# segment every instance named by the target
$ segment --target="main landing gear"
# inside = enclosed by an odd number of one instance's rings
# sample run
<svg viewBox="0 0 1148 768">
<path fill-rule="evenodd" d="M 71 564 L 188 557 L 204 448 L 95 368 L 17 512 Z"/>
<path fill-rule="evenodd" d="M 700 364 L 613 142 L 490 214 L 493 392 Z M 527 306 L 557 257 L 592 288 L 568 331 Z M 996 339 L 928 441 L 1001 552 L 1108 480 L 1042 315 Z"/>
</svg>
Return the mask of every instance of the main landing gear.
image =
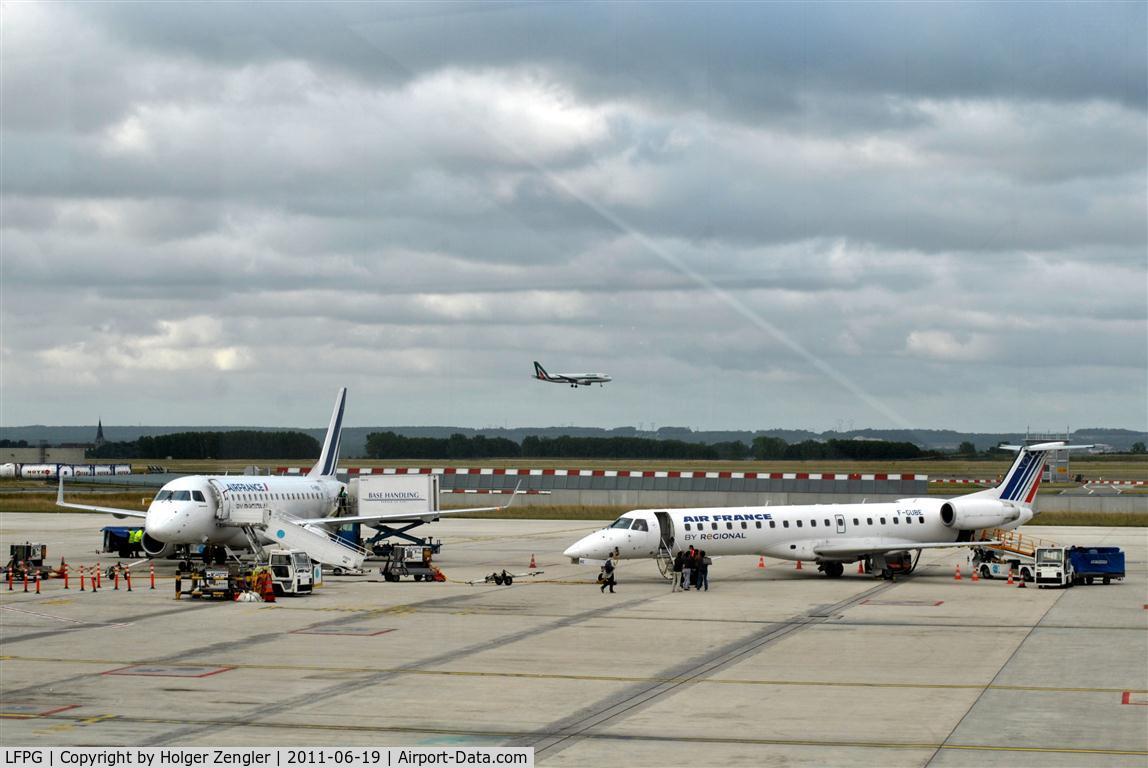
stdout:
<svg viewBox="0 0 1148 768">
<path fill-rule="evenodd" d="M 819 569 L 829 578 L 837 578 L 842 576 L 844 571 L 844 564 L 840 562 L 827 562 L 819 564 Z"/>
</svg>

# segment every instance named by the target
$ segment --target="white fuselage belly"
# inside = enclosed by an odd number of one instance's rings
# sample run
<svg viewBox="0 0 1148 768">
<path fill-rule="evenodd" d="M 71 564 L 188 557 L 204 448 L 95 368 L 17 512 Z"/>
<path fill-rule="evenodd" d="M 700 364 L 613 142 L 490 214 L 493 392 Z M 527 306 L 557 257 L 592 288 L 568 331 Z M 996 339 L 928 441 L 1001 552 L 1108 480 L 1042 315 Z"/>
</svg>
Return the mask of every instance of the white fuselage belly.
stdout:
<svg viewBox="0 0 1148 768">
<path fill-rule="evenodd" d="M 656 555 L 662 540 L 658 519 L 670 519 L 674 530 L 673 547 L 675 551 L 693 546 L 706 551 L 708 555 L 764 555 L 793 560 L 813 560 L 818 558 L 813 549 L 824 544 L 843 544 L 863 540 L 883 540 L 927 543 L 956 542 L 962 532 L 943 524 L 940 514 L 942 499 L 915 498 L 886 503 L 762 507 L 708 508 L 637 511 L 623 515 L 645 521 L 648 530 L 606 528 L 585 537 L 567 551 L 568 555 L 593 559 L 604 558 L 617 547 L 620 558 L 642 558 Z"/>
<path fill-rule="evenodd" d="M 197 476 L 177 479 L 165 485 L 149 507 L 145 520 L 145 532 L 158 541 L 173 544 L 208 544 L 237 547 L 246 547 L 247 539 L 241 527 L 222 524 L 218 512 L 221 501 L 235 511 L 265 510 L 300 518 L 313 518 L 327 516 L 334 510 L 342 483 L 333 478 L 289 477 L 256 477 L 226 475 L 222 476 Z M 164 491 L 199 496 L 186 499 L 161 498 Z"/>
</svg>

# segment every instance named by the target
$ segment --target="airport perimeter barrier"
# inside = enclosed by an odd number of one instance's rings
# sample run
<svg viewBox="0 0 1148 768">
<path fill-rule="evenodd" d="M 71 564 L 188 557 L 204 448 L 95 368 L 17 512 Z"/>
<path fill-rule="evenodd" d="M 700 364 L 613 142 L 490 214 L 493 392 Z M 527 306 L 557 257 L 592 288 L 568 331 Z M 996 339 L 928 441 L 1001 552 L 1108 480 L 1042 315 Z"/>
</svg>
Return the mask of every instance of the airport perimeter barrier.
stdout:
<svg viewBox="0 0 1148 768">
<path fill-rule="evenodd" d="M 782 473 L 715 471 L 487 468 L 481 467 L 353 467 L 338 470 L 350 476 L 439 474 L 442 493 L 506 493 L 518 488 L 528 493 L 542 491 L 544 496 L 535 495 L 526 503 L 548 505 L 578 505 L 691 506 L 844 501 L 843 496 L 876 500 L 927 494 L 928 480 L 927 475 L 886 473 Z M 302 474 L 308 470 L 301 468 L 279 467 L 276 474 Z"/>
</svg>

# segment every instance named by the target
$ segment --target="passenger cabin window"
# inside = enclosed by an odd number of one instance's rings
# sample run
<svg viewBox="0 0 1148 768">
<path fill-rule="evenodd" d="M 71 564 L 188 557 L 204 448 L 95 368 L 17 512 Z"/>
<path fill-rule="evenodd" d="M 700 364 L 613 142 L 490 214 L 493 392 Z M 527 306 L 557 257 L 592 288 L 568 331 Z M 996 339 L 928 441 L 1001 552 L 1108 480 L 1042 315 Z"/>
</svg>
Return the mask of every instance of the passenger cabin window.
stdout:
<svg viewBox="0 0 1148 768">
<path fill-rule="evenodd" d="M 623 517 L 616 520 L 609 528 L 616 529 L 629 529 L 634 520 L 630 518 Z"/>
<path fill-rule="evenodd" d="M 762 527 L 761 521 L 755 521 L 755 525 L 757 529 L 761 529 Z"/>
<path fill-rule="evenodd" d="M 686 523 L 685 522 L 684 527 L 686 531 L 691 531 L 691 523 Z"/>
<path fill-rule="evenodd" d="M 783 521 L 783 526 L 784 528 L 788 528 L 789 526 L 789 521 L 787 520 L 785 521 Z"/>
<path fill-rule="evenodd" d="M 646 520 L 639 519 L 635 519 L 633 523 L 632 530 L 639 531 L 647 531 L 648 533 L 649 528 Z"/>
<path fill-rule="evenodd" d="M 817 525 L 817 521 L 815 520 L 811 520 L 810 523 L 811 527 L 816 527 Z"/>
<path fill-rule="evenodd" d="M 867 525 L 873 525 L 873 519 L 871 518 L 867 518 Z"/>
<path fill-rule="evenodd" d="M 733 527 L 732 522 L 727 522 L 726 524 L 727 530 L 732 530 Z"/>
<path fill-rule="evenodd" d="M 885 525 L 886 523 L 886 518 L 882 517 L 880 519 L 880 523 L 881 525 Z"/>
<path fill-rule="evenodd" d="M 771 528 L 775 528 L 776 526 L 776 522 L 771 520 L 770 522 L 769 520 L 769 527 Z"/>
<path fill-rule="evenodd" d="M 746 522 L 743 521 L 741 524 L 741 528 L 744 529 L 745 529 L 748 527 Z"/>
<path fill-rule="evenodd" d="M 925 521 L 923 517 L 919 517 L 917 518 L 919 522 L 919 523 L 924 524 Z"/>
<path fill-rule="evenodd" d="M 825 519 L 824 521 L 824 525 L 827 527 L 831 526 L 830 525 L 830 523 L 829 519 Z"/>
<path fill-rule="evenodd" d="M 714 523 L 711 523 L 711 530 L 716 530 L 718 529 L 718 525 L 716 522 L 712 522 Z"/>
<path fill-rule="evenodd" d="M 897 517 L 893 517 L 892 520 L 893 524 L 899 524 L 899 518 Z"/>
<path fill-rule="evenodd" d="M 853 525 L 855 526 L 859 526 L 859 519 L 857 518 L 853 518 Z"/>
<path fill-rule="evenodd" d="M 796 521 L 796 526 L 798 527 L 802 527 L 803 525 L 803 521 L 799 520 Z"/>
</svg>

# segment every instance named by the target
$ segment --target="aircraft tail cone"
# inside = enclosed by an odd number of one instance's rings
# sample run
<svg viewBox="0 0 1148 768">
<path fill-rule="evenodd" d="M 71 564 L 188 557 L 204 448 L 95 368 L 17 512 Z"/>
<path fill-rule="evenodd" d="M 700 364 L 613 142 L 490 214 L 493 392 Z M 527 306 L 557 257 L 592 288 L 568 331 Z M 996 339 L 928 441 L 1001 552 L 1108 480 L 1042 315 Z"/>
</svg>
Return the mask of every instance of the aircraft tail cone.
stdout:
<svg viewBox="0 0 1148 768">
<path fill-rule="evenodd" d="M 538 568 L 537 567 L 536 561 L 535 559 L 535 555 L 532 553 L 529 565 L 528 567 L 532 569 Z"/>
<path fill-rule="evenodd" d="M 759 558 L 759 562 L 757 566 L 757 568 L 759 568 L 763 569 L 766 567 L 764 562 L 764 558 L 765 557 L 761 556 Z"/>
<path fill-rule="evenodd" d="M 954 580 L 962 580 L 961 570 L 959 564 L 955 568 Z"/>
<path fill-rule="evenodd" d="M 802 565 L 802 561 L 798 560 L 796 563 L 796 565 L 795 569 L 798 570 L 802 570 L 803 566 Z"/>
</svg>

